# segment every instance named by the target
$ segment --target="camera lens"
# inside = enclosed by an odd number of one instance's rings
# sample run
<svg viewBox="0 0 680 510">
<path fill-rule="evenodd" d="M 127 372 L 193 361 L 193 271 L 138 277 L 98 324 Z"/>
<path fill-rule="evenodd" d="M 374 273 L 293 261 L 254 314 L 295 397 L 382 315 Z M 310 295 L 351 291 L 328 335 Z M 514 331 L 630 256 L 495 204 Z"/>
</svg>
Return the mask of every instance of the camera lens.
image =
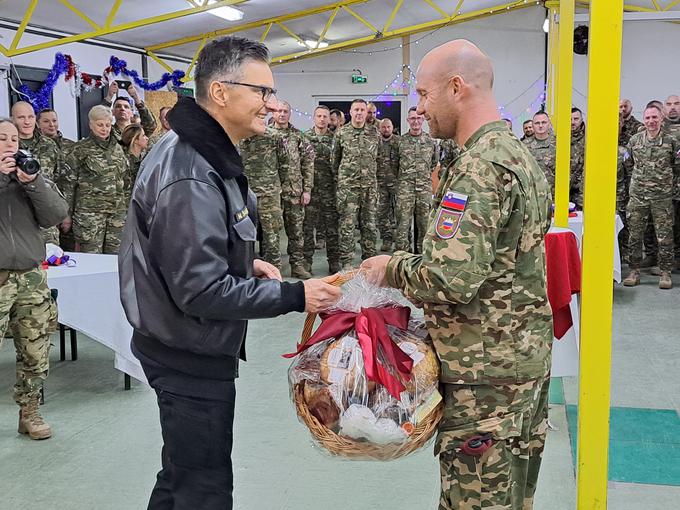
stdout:
<svg viewBox="0 0 680 510">
<path fill-rule="evenodd" d="M 27 174 L 32 175 L 38 173 L 40 169 L 40 166 L 38 160 L 30 158 L 32 159 L 25 159 L 21 162 L 20 167 L 23 172 Z"/>
</svg>

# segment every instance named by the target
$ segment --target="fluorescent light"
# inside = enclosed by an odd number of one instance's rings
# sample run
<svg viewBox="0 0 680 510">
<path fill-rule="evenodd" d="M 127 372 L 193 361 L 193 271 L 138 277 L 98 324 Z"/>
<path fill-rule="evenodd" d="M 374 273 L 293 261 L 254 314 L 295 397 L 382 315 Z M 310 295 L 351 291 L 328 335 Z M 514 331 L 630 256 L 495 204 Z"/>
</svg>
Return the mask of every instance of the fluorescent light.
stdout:
<svg viewBox="0 0 680 510">
<path fill-rule="evenodd" d="M 545 33 L 549 33 L 550 23 L 549 19 L 547 18 L 546 18 L 543 24 L 543 30 Z"/>
<path fill-rule="evenodd" d="M 305 46 L 310 49 L 325 48 L 329 46 L 330 45 L 326 42 L 322 42 L 317 44 L 317 40 L 305 40 L 304 43 L 298 41 L 298 45 L 305 47 Z"/>
<path fill-rule="evenodd" d="M 230 6 L 225 6 L 205 11 L 211 14 L 226 20 L 229 21 L 238 21 L 244 18 L 244 12 L 240 10 Z M 218 0 L 209 0 L 208 5 L 215 4 Z"/>
</svg>

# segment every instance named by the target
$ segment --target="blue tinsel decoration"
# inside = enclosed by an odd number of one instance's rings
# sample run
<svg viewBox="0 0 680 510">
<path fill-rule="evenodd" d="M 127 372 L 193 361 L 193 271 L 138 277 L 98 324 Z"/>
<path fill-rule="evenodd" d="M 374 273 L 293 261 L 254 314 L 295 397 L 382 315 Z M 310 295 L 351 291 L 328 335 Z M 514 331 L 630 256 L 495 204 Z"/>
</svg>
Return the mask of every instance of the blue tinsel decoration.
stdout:
<svg viewBox="0 0 680 510">
<path fill-rule="evenodd" d="M 69 64 L 67 58 L 61 53 L 55 54 L 55 62 L 46 79 L 43 83 L 38 91 L 32 91 L 25 85 L 21 85 L 18 90 L 25 96 L 27 101 L 31 103 L 36 113 L 44 109 L 49 108 L 49 100 L 53 90 L 59 78 L 68 71 Z"/>
<path fill-rule="evenodd" d="M 116 75 L 122 74 L 128 76 L 141 88 L 147 91 L 156 91 L 166 86 L 168 82 L 172 81 L 173 85 L 177 87 L 181 87 L 182 83 L 181 79 L 186 75 L 183 71 L 176 70 L 171 73 L 164 73 L 159 81 L 150 83 L 142 79 L 135 70 L 128 70 L 126 61 L 120 59 L 114 56 L 110 57 L 110 70 Z"/>
</svg>

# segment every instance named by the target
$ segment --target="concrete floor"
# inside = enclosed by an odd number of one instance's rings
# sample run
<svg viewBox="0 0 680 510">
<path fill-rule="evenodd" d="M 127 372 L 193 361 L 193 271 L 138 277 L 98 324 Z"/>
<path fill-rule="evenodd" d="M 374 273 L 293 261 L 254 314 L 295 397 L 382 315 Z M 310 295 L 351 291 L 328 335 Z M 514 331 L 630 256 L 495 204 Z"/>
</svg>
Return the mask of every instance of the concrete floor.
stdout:
<svg viewBox="0 0 680 510">
<path fill-rule="evenodd" d="M 17 409 L 11 398 L 10 387 L 14 380 L 13 345 L 7 341 L 0 351 L 0 376 L 5 390 L 0 396 L 0 510 L 38 509 L 45 510 L 129 510 L 145 508 L 160 462 L 160 432 L 154 392 L 140 383 L 134 383 L 131 391 L 123 391 L 123 375 L 113 368 L 113 352 L 79 334 L 80 359 L 75 362 L 58 362 L 58 349 L 52 349 L 52 368 L 46 387 L 44 414 L 54 429 L 54 438 L 39 443 L 16 434 Z M 351 462 L 329 458 L 312 445 L 305 427 L 299 423 L 288 396 L 287 369 L 289 362 L 279 355 L 290 351 L 299 337 L 304 316 L 298 313 L 274 320 L 252 321 L 249 331 L 249 362 L 243 365 L 237 389 L 234 460 L 236 510 L 335 510 L 434 510 L 438 500 L 438 465 L 429 448 L 403 460 L 387 463 Z M 680 278 L 674 274 L 675 290 L 659 291 L 653 277 L 643 277 L 643 285 L 631 290 L 616 285 L 613 354 L 612 405 L 680 410 L 680 381 L 678 377 L 680 309 Z M 564 405 L 552 405 L 551 420 L 557 429 L 549 435 L 535 508 L 539 510 L 574 510 L 576 493 L 572 455 Z M 679 507 L 680 487 L 610 482 L 609 510 L 626 510 L 645 508 L 668 510 Z M 577 379 L 564 378 L 565 403 L 577 404 Z M 325 265 L 318 257 L 314 268 L 320 275 Z"/>
</svg>

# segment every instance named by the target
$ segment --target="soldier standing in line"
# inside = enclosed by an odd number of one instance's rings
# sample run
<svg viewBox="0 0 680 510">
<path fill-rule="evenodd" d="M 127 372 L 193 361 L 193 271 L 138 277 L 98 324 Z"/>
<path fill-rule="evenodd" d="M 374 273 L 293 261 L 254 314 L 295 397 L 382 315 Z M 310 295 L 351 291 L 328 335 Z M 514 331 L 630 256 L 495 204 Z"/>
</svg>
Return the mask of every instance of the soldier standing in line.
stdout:
<svg viewBox="0 0 680 510">
<path fill-rule="evenodd" d="M 665 102 L 665 108 L 666 122 L 671 132 L 680 143 L 680 96 L 676 95 L 670 95 Z M 680 269 L 680 175 L 676 175 L 676 188 L 673 202 L 674 210 L 674 231 L 675 269 Z"/>
<path fill-rule="evenodd" d="M 459 157 L 461 150 L 456 143 L 455 140 L 447 139 L 441 141 L 440 146 L 440 164 L 439 177 L 443 178 L 445 170 Z"/>
<path fill-rule="evenodd" d="M 464 150 L 437 190 L 422 256 L 404 252 L 369 259 L 362 264 L 369 280 L 401 290 L 407 298 L 422 305 L 428 332 L 441 361 L 441 388 L 444 399 L 444 417 L 440 423 L 434 454 L 439 456 L 441 479 L 440 510 L 492 508 L 512 510 L 531 510 L 547 433 L 549 373 L 551 364 L 552 314 L 547 295 L 544 237 L 550 227 L 550 191 L 543 173 L 530 153 L 499 118 L 497 104 L 492 93 L 493 73 L 488 57 L 468 41 L 456 40 L 430 51 L 421 62 L 417 75 L 418 112 L 426 116 L 432 136 L 454 139 Z"/>
<path fill-rule="evenodd" d="M 282 189 L 280 171 L 288 165 L 289 157 L 282 137 L 278 135 L 274 128 L 268 126 L 264 134 L 254 136 L 243 140 L 238 144 L 249 186 L 256 195 L 258 203 L 258 224 L 261 231 L 260 236 L 260 251 L 261 259 L 273 265 L 280 270 L 281 266 L 280 232 L 283 227 L 283 212 L 281 202 Z"/>
<path fill-rule="evenodd" d="M 525 143 L 529 141 L 533 136 L 533 127 L 532 120 L 525 120 L 522 126 L 523 131 L 523 135 L 521 139 L 520 140 Z"/>
<path fill-rule="evenodd" d="M 626 147 L 619 146 L 618 151 L 617 166 L 616 211 L 624 224 L 623 228 L 619 234 L 619 241 L 622 261 L 628 263 L 629 253 L 629 233 L 627 225 L 626 210 L 629 197 L 629 189 L 632 170 L 632 162 L 630 156 Z"/>
<path fill-rule="evenodd" d="M 556 140 L 555 136 L 551 131 L 551 124 L 549 116 L 544 111 L 539 111 L 533 117 L 532 124 L 534 132 L 533 138 L 525 143 L 545 174 L 551 190 L 551 196 L 554 196 L 555 178 L 556 150 Z"/>
<path fill-rule="evenodd" d="M 339 239 L 340 261 L 343 270 L 352 267 L 356 244 L 355 231 L 358 219 L 363 260 L 376 255 L 377 230 L 376 225 L 377 181 L 377 164 L 378 138 L 372 129 L 366 126 L 367 103 L 362 99 L 354 99 L 350 108 L 351 122 L 341 128 L 336 132 L 333 144 L 333 172 L 337 179 L 337 203 L 339 218 Z"/>
<path fill-rule="evenodd" d="M 663 112 L 655 105 L 644 109 L 644 121 L 645 131 L 632 135 L 627 148 L 633 165 L 627 210 L 628 219 L 630 258 L 629 256 L 630 273 L 623 282 L 625 286 L 637 286 L 640 281 L 640 265 L 642 261 L 642 244 L 647 218 L 651 215 L 657 239 L 658 249 L 658 265 L 660 270 L 659 289 L 672 289 L 671 273 L 673 262 L 673 203 L 675 175 L 679 170 L 680 162 L 679 158 L 680 144 L 675 138 L 662 129 Z"/>
<path fill-rule="evenodd" d="M 124 177 L 124 200 L 122 205 L 123 217 L 127 213 L 127 209 L 130 203 L 133 188 L 143 159 L 149 146 L 149 140 L 140 124 L 129 124 L 123 131 L 120 142 L 128 159 L 128 164 L 127 171 Z"/>
<path fill-rule="evenodd" d="M 570 187 L 570 199 L 576 206 L 579 210 L 583 209 L 583 187 L 585 152 L 585 146 L 586 142 L 585 135 L 585 125 L 583 118 L 582 111 L 574 106 L 571 112 L 571 164 Z"/>
<path fill-rule="evenodd" d="M 377 108 L 375 104 L 371 102 L 367 102 L 367 107 L 366 126 L 372 130 L 373 130 L 375 135 L 379 137 L 379 121 L 377 118 Z"/>
<path fill-rule="evenodd" d="M 394 238 L 396 231 L 396 199 L 395 190 L 399 161 L 398 150 L 399 136 L 393 133 L 394 129 L 392 122 L 388 117 L 379 122 L 380 135 L 377 160 L 377 182 L 378 196 L 377 209 L 378 227 L 382 242 L 381 251 L 391 253 L 394 249 Z"/>
<path fill-rule="evenodd" d="M 88 115 L 91 132 L 89 136 L 77 142 L 67 157 L 67 162 L 72 171 L 69 178 L 64 184 L 64 190 L 69 206 L 77 250 L 87 253 L 117 254 L 120 246 L 121 235 L 124 225 L 124 217 L 121 213 L 125 197 L 124 190 L 124 178 L 127 172 L 128 160 L 121 146 L 112 131 L 110 110 L 105 106 L 99 105 L 92 108 Z"/>
<path fill-rule="evenodd" d="M 122 130 L 128 125 L 132 123 L 133 114 L 131 102 L 128 98 L 121 96 L 117 96 L 119 89 L 117 82 L 113 81 L 109 86 L 108 93 L 102 104 L 110 108 L 115 119 L 115 123 L 112 127 L 112 133 L 118 142 L 122 135 Z M 139 96 L 138 92 L 132 83 L 126 90 L 139 113 L 140 123 L 144 129 L 145 133 L 154 133 L 157 126 L 154 116 L 146 106 Z"/>
<path fill-rule="evenodd" d="M 407 120 L 410 130 L 400 137 L 398 148 L 399 165 L 396 182 L 396 214 L 397 224 L 395 240 L 396 250 L 403 250 L 410 251 L 410 241 L 411 223 L 414 222 L 415 253 L 421 253 L 423 238 L 426 232 L 432 197 L 432 187 L 431 174 L 437 163 L 437 159 L 434 140 L 426 133 L 422 129 L 424 117 L 416 112 L 416 107 L 410 107 Z"/>
<path fill-rule="evenodd" d="M 307 279 L 312 276 L 305 267 L 304 260 L 304 241 L 303 226 L 306 206 L 310 203 L 312 190 L 314 182 L 314 149 L 301 131 L 296 128 L 290 123 L 291 107 L 287 102 L 283 101 L 279 103 L 279 109 L 274 115 L 275 123 L 274 128 L 278 136 L 282 137 L 288 154 L 288 165 L 279 169 L 281 177 L 284 226 L 288 239 L 287 251 L 291 268 L 291 276 L 296 278 Z"/>
<path fill-rule="evenodd" d="M 621 99 L 619 108 L 620 116 L 619 146 L 627 146 L 630 139 L 636 133 L 643 127 L 643 123 L 636 119 L 632 113 L 632 102 L 628 99 Z"/>
<path fill-rule="evenodd" d="M 336 185 L 331 163 L 333 135 L 328 129 L 329 115 L 328 107 L 321 105 L 314 110 L 314 126 L 304 134 L 313 147 L 315 152 L 314 169 L 314 184 L 310 203 L 305 210 L 304 229 L 304 247 L 305 269 L 311 273 L 311 269 L 316 243 L 313 229 L 317 228 L 317 241 L 321 230 L 324 230 L 329 270 L 331 274 L 337 273 L 340 269 L 338 245 L 338 219 L 336 199 Z"/>
</svg>

